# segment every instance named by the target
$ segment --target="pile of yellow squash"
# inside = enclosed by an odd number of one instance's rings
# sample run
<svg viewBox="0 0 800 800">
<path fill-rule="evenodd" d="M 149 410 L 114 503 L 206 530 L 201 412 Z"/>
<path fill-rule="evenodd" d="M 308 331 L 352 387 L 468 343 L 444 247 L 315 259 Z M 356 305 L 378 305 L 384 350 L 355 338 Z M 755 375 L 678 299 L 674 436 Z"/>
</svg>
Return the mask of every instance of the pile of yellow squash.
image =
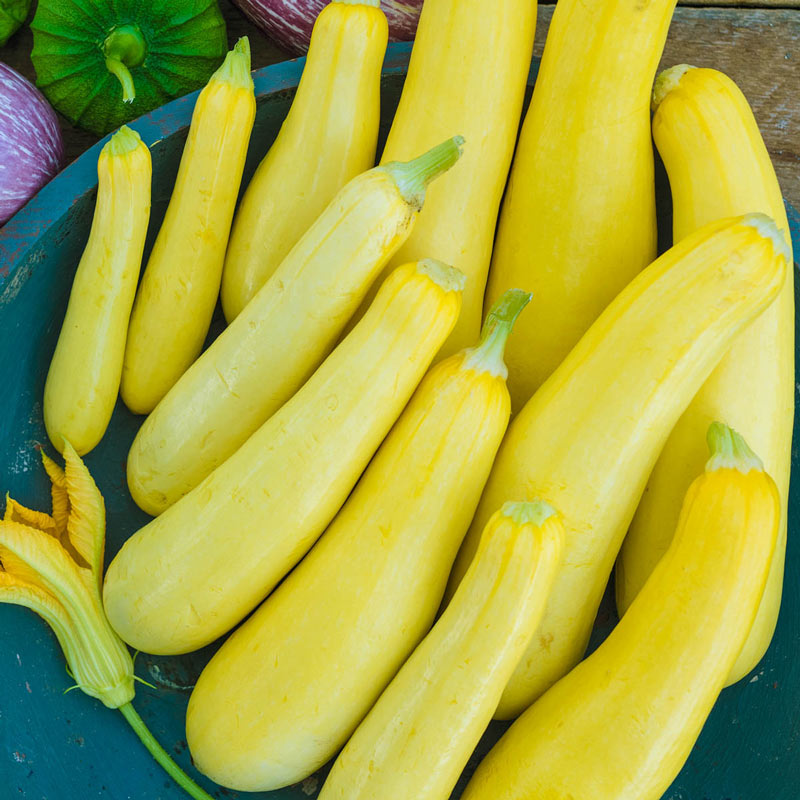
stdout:
<svg viewBox="0 0 800 800">
<path fill-rule="evenodd" d="M 134 648 L 156 654 L 186 654 L 234 631 L 204 669 L 188 703 L 187 738 L 196 768 L 227 788 L 266 792 L 295 783 L 337 757 L 319 796 L 325 800 L 447 800 L 491 718 L 517 719 L 468 781 L 465 800 L 658 800 L 681 769 L 720 691 L 752 670 L 769 646 L 781 601 L 794 392 L 794 320 L 791 243 L 780 189 L 751 110 L 735 83 L 715 70 L 679 65 L 655 76 L 676 0 L 558 0 L 533 94 L 517 141 L 537 19 L 533 0 L 425 0 L 405 86 L 379 165 L 375 164 L 387 23 L 377 0 L 333 0 L 319 14 L 300 86 L 283 127 L 236 205 L 256 110 L 247 39 L 239 41 L 198 98 L 169 207 L 139 282 L 150 205 L 150 153 L 134 131 L 122 127 L 100 153 L 97 208 L 45 386 L 44 419 L 53 445 L 87 453 L 102 439 L 119 392 L 132 413 L 147 414 L 127 457 L 128 485 L 135 502 L 155 518 L 126 542 L 107 570 L 103 602 L 113 628 Z M 652 135 L 668 174 L 673 198 L 674 246 L 657 258 Z M 583 660 L 596 612 L 615 564 L 619 624 L 598 650 Z M 201 354 L 218 297 L 229 327 Z"/>
</svg>

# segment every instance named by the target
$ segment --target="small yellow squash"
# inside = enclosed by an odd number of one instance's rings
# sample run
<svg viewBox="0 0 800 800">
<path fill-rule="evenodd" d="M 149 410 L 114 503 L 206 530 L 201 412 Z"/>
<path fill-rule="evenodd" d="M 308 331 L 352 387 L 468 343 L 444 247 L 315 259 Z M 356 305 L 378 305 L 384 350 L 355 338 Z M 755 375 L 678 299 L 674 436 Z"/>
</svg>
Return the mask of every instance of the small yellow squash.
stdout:
<svg viewBox="0 0 800 800">
<path fill-rule="evenodd" d="M 416 800 L 448 800 L 468 759 L 490 721 L 504 687 L 539 622 L 561 558 L 564 532 L 560 519 L 545 502 L 508 503 L 489 520 L 473 562 L 444 614 L 398 673 L 338 757 L 318 800 L 386 800 L 390 798 L 412 798 Z"/>
<path fill-rule="evenodd" d="M 382 157 L 382 163 L 412 158 L 458 130 L 471 146 L 461 163 L 432 188 L 417 227 L 393 261 L 392 265 L 431 256 L 455 265 L 467 275 L 462 314 L 441 355 L 446 356 L 472 344 L 478 337 L 483 315 L 483 300 L 498 212 L 514 150 L 529 71 L 536 24 L 537 2 L 530 0 L 425 0 L 401 97 Z M 503 287 L 519 286 L 528 289 L 526 282 L 516 282 Z"/>
<path fill-rule="evenodd" d="M 93 449 L 102 438 L 112 415 L 119 391 L 128 325 L 139 276 L 150 210 L 151 164 L 150 153 L 135 131 L 123 125 L 102 149 L 98 162 L 98 190 L 96 206 L 88 241 L 75 274 L 66 314 L 45 385 L 44 400 L 44 421 L 51 442 L 61 453 L 66 438 L 81 456 Z"/>
<path fill-rule="evenodd" d="M 246 37 L 241 38 L 197 99 L 169 206 L 146 267 L 131 316 L 121 384 L 122 399 L 131 411 L 140 414 L 149 413 L 200 353 L 217 300 L 226 247 L 255 114 L 254 88 L 250 72 L 250 47 Z"/>
<path fill-rule="evenodd" d="M 374 165 L 379 122 L 381 69 L 388 39 L 388 26 L 378 0 L 334 0 L 322 9 L 313 28 L 306 64 L 292 105 L 277 137 L 249 183 L 235 216 L 222 275 L 221 298 L 225 318 L 231 322 L 252 298 L 345 183 Z"/>
<path fill-rule="evenodd" d="M 387 279 L 366 316 L 290 401 L 264 423 L 233 456 L 208 476 L 195 489 L 127 541 L 108 569 L 103 596 L 109 619 L 122 638 L 143 652 L 174 654 L 192 651 L 218 638 L 249 613 L 305 554 L 340 508 L 379 445 L 402 410 L 459 315 L 463 274 L 438 262 L 426 261 L 397 268 Z"/>
<path fill-rule="evenodd" d="M 133 442 L 127 461 L 128 486 L 136 503 L 151 515 L 159 514 L 196 486 L 236 450 L 298 390 L 334 347 L 336 339 L 386 262 L 410 233 L 424 201 L 427 183 L 457 162 L 463 140 L 456 136 L 410 162 L 387 164 L 358 176 L 344 187 L 244 310 L 185 373 L 146 420 Z"/>
<path fill-rule="evenodd" d="M 566 532 L 565 556 L 543 620 L 497 707 L 499 718 L 516 716 L 579 661 L 585 650 L 597 609 L 623 538 L 653 466 L 672 427 L 738 333 L 777 297 L 788 265 L 785 240 L 770 218 L 757 214 L 711 223 L 683 240 L 643 271 L 607 308 L 565 360 L 513 421 L 498 455 L 474 521 L 457 560 L 453 583 L 465 572 L 486 519 L 505 501 L 518 497 L 541 497 L 563 513 Z"/>
<path fill-rule="evenodd" d="M 793 272 L 790 268 L 778 300 L 735 341 L 731 349 L 697 394 L 673 430 L 657 462 L 621 550 L 616 573 L 618 609 L 624 613 L 671 542 L 682 496 L 703 461 L 702 433 L 713 419 L 724 419 L 741 432 L 759 454 L 778 485 L 782 503 L 780 532 L 766 592 L 753 630 L 728 680 L 733 683 L 753 669 L 766 651 L 777 622 L 783 581 L 794 406 L 794 334 L 795 328 Z M 678 241 L 709 221 L 749 211 L 760 211 L 773 216 L 791 248 L 787 216 L 774 169 L 747 100 L 732 80 L 718 71 L 680 65 L 663 72 L 655 84 L 653 135 L 669 176 L 673 200 L 674 239 Z"/>
<path fill-rule="evenodd" d="M 775 484 L 741 438 L 719 423 L 708 432 L 712 455 L 705 472 L 689 487 L 672 544 L 623 618 L 599 649 L 547 692 L 511 728 L 483 761 L 461 798 L 465 800 L 659 800 L 685 762 L 744 643 L 762 597 L 776 541 L 781 505 Z"/>
<path fill-rule="evenodd" d="M 656 219 L 653 157 L 650 124 L 650 93 L 676 0 L 559 0 L 552 19 L 532 99 L 523 125 L 500 218 L 487 289 L 486 304 L 490 304 L 509 286 L 524 286 L 533 292 L 532 314 L 527 315 L 508 351 L 509 384 L 514 412 L 518 411 L 563 359 L 617 293 L 656 256 Z"/>
<path fill-rule="evenodd" d="M 516 289 L 508 294 L 487 321 L 481 345 L 444 360 L 428 373 L 348 500 L 314 549 L 260 609 L 225 644 L 205 669 L 191 697 L 187 717 L 187 738 L 195 764 L 218 783 L 246 791 L 272 790 L 304 779 L 338 751 L 431 625 L 443 595 L 449 571 L 475 509 L 509 419 L 510 407 L 502 355 L 511 326 L 530 296 Z"/>
</svg>

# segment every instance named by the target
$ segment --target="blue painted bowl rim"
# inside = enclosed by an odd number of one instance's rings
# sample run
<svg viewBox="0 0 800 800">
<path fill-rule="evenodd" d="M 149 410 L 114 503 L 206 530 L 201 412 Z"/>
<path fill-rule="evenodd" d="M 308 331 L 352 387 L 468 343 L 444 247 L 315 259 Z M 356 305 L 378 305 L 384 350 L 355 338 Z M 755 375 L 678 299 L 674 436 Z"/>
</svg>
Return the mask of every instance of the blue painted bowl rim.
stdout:
<svg viewBox="0 0 800 800">
<path fill-rule="evenodd" d="M 0 229 L 0 295 L 5 289 L 17 266 L 23 262 L 25 254 L 34 246 L 44 229 L 68 213 L 75 200 L 97 186 L 97 163 L 100 151 L 110 137 L 110 133 L 87 150 L 48 183 Z M 128 123 L 149 147 L 189 125 L 199 90 L 170 102 Z M 260 99 L 271 94 L 296 88 L 305 64 L 305 56 L 270 65 L 253 72 L 256 98 Z M 399 42 L 388 45 L 382 72 L 383 76 L 404 74 L 407 68 L 413 42 Z"/>
</svg>

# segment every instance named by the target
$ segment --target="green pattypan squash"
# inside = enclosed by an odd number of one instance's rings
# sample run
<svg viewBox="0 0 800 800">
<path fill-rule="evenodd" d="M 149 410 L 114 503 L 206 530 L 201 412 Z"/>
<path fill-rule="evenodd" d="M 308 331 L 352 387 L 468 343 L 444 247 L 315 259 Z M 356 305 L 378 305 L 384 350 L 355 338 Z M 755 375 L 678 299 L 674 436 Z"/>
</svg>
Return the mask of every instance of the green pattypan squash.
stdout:
<svg viewBox="0 0 800 800">
<path fill-rule="evenodd" d="M 0 46 L 3 46 L 7 41 L 22 25 L 26 19 L 31 6 L 32 0 L 0 0 Z"/>
<path fill-rule="evenodd" d="M 32 58 L 37 74 L 37 84 L 54 107 L 74 123 L 97 134 L 102 135 L 174 98 L 202 87 L 228 52 L 225 25 L 216 0 L 40 0 L 31 27 L 35 36 Z"/>
</svg>

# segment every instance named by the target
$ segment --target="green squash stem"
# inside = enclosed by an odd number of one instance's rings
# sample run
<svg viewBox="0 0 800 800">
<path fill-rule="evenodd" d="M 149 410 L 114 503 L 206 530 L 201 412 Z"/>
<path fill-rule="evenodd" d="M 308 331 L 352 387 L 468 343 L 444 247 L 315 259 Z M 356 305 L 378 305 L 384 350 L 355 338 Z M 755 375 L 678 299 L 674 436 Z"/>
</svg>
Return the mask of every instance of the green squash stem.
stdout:
<svg viewBox="0 0 800 800">
<path fill-rule="evenodd" d="M 426 188 L 435 178 L 449 170 L 461 157 L 465 140 L 463 136 L 457 135 L 443 142 L 421 155 L 407 162 L 390 162 L 375 169 L 389 173 L 396 182 L 401 195 L 406 202 L 420 210 L 423 206 Z"/>
<path fill-rule="evenodd" d="M 141 65 L 145 58 L 147 50 L 145 40 L 138 26 L 129 24 L 116 27 L 104 41 L 102 48 L 107 69 L 120 81 L 123 93 L 123 102 L 132 103 L 136 95 L 134 83 L 129 69 Z"/>
<path fill-rule="evenodd" d="M 507 340 L 521 311 L 527 306 L 533 294 L 513 287 L 506 291 L 497 301 L 489 312 L 485 320 L 478 345 L 465 351 L 464 367 L 506 378 L 507 370 L 503 359 Z"/>
<path fill-rule="evenodd" d="M 710 458 L 706 465 L 705 470 L 709 472 L 721 469 L 736 469 L 745 474 L 752 470 L 763 471 L 763 464 L 758 456 L 752 450 L 740 434 L 722 422 L 716 421 L 711 423 L 707 432 L 707 441 L 710 453 Z"/>
<path fill-rule="evenodd" d="M 153 757 L 178 785 L 186 791 L 189 795 L 197 800 L 214 800 L 211 796 L 194 782 L 173 760 L 170 756 L 158 742 L 129 702 L 118 708 L 139 738 Z"/>
</svg>

